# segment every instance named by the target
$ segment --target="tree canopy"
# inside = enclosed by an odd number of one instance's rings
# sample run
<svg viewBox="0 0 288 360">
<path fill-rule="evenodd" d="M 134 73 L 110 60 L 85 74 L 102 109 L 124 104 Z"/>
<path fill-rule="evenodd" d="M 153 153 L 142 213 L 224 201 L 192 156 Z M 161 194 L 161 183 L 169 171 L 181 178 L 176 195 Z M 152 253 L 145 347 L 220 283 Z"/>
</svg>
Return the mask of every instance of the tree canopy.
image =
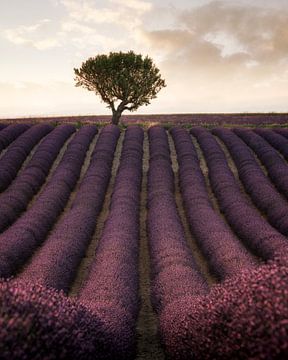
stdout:
<svg viewBox="0 0 288 360">
<path fill-rule="evenodd" d="M 101 97 L 102 101 L 108 104 L 112 111 L 112 123 L 118 124 L 123 110 L 136 111 L 140 106 L 150 104 L 150 100 L 156 97 L 161 88 L 166 86 L 165 81 L 161 77 L 159 69 L 154 64 L 151 58 L 147 56 L 143 58 L 141 54 L 135 54 L 132 50 L 126 53 L 120 52 L 110 52 L 110 55 L 103 54 L 92 57 L 85 61 L 79 69 L 74 68 L 75 76 L 76 86 L 82 86 L 90 91 L 94 92 Z"/>
</svg>

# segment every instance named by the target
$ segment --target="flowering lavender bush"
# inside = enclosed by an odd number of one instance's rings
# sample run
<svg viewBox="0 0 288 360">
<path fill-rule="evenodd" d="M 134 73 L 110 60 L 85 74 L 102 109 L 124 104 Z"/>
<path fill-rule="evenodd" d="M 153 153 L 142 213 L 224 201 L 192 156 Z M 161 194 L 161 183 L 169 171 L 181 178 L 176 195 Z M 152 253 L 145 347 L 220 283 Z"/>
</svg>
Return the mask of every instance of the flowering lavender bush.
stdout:
<svg viewBox="0 0 288 360">
<path fill-rule="evenodd" d="M 115 343 L 117 344 L 120 359 L 131 359 L 135 358 L 136 344 L 135 328 L 139 307 L 138 284 L 138 254 L 139 208 L 142 173 L 142 157 L 143 129 L 132 125 L 126 131 L 121 157 L 112 195 L 109 214 L 102 233 L 88 278 L 80 292 L 79 300 L 91 308 L 110 329 Z"/>
<path fill-rule="evenodd" d="M 253 154 L 248 146 L 237 136 L 230 130 L 218 128 L 211 131 L 223 140 L 229 151 L 238 169 L 239 177 L 255 204 L 261 211 L 267 215 L 268 221 L 282 233 L 288 236 L 288 205 L 286 201 L 275 188 L 271 182 L 266 176 L 261 168 L 258 164 Z M 272 133 L 272 131 L 264 130 L 265 134 Z M 272 137 L 281 137 L 280 135 L 272 134 Z M 288 140 L 283 139 L 288 144 Z"/>
<path fill-rule="evenodd" d="M 35 360 L 40 359 L 50 360 L 54 359 L 87 360 L 122 360 L 127 359 L 123 353 L 124 349 L 119 348 L 112 329 L 101 318 L 101 314 L 92 311 L 75 300 L 69 299 L 60 292 L 37 284 L 20 281 L 7 281 L 0 280 L 0 300 L 1 304 L 0 313 L 0 352 L 2 360 L 20 360 L 24 359 Z"/>
<path fill-rule="evenodd" d="M 19 136 L 23 133 L 28 129 L 30 128 L 30 125 L 26 124 L 11 124 L 3 129 L 0 133 L 0 152 L 4 149 L 10 144 Z"/>
<path fill-rule="evenodd" d="M 189 294 L 192 296 L 205 293 L 208 288 L 207 283 L 199 271 L 191 252 L 187 245 L 182 224 L 178 214 L 174 197 L 174 178 L 171 166 L 171 162 L 167 134 L 163 128 L 157 126 L 149 129 L 150 155 L 150 159 L 148 177 L 148 224 L 149 242 L 151 261 L 151 281 L 152 285 L 151 294 L 152 303 L 155 311 L 160 313 L 163 308 L 180 297 Z"/>
<path fill-rule="evenodd" d="M 190 131 L 197 139 L 203 151 L 209 170 L 209 175 L 211 186 L 217 198 L 220 207 L 230 225 L 241 239 L 242 239 L 253 252 L 264 259 L 272 259 L 278 251 L 286 251 L 288 243 L 286 238 L 273 228 L 250 203 L 240 189 L 229 167 L 225 156 L 221 148 L 212 135 L 208 131 L 201 128 L 195 128 Z"/>
<path fill-rule="evenodd" d="M 97 128 L 93 126 L 83 126 L 77 133 L 69 145 L 61 161 L 52 177 L 34 203 L 13 225 L 0 235 L 0 277 L 8 277 L 14 274 L 25 262 L 30 257 L 37 246 L 43 241 L 67 202 L 70 194 L 76 184 L 79 177 L 82 165 L 84 161 L 86 152 L 92 139 L 97 132 Z"/>
<path fill-rule="evenodd" d="M 22 273 L 20 277 L 34 282 L 36 281 L 48 286 L 63 290 L 67 293 L 76 273 L 78 265 L 85 254 L 85 251 L 93 233 L 96 223 L 97 217 L 101 209 L 111 174 L 111 170 L 114 152 L 120 132 L 116 126 L 110 125 L 102 129 L 91 157 L 90 165 L 84 177 L 70 209 L 57 224 L 55 228 L 36 255 Z"/>
<path fill-rule="evenodd" d="M 189 135 L 184 129 L 174 127 L 171 131 L 176 147 L 179 170 L 180 185 L 186 212 L 191 230 L 194 235 L 206 258 L 213 273 L 221 280 L 229 276 L 233 276 L 238 275 L 240 269 L 245 268 L 251 268 L 255 266 L 253 258 L 225 222 L 214 210 L 208 195 L 203 175 L 199 165 L 196 151 Z"/>
<path fill-rule="evenodd" d="M 279 262 L 261 266 L 252 271 L 241 271 L 236 281 L 232 279 L 212 288 L 208 295 L 194 296 L 187 294 L 168 304 L 159 315 L 159 325 L 167 358 L 176 360 L 201 359 L 285 359 L 288 355 L 288 330 L 287 326 L 288 308 L 287 303 L 288 275 L 287 258 L 283 262 L 283 256 Z M 19 359 L 77 359 L 81 360 L 98 359 L 122 360 L 130 358 L 124 343 L 128 334 L 124 333 L 124 339 L 119 337 L 115 329 L 107 319 L 112 316 L 107 307 L 86 306 L 76 300 L 67 298 L 63 293 L 29 282 L 0 280 L 0 300 L 1 304 L 0 319 L 0 351 L 2 360 Z M 119 308 L 114 306 L 113 311 L 117 310 L 118 324 L 123 325 L 123 320 Z"/>
<path fill-rule="evenodd" d="M 288 270 L 287 263 L 280 265 L 273 263 L 267 265 L 263 265 L 251 271 L 241 271 L 236 280 L 232 279 L 226 281 L 222 284 L 213 287 L 207 296 L 197 297 L 184 297 L 166 307 L 160 316 L 160 329 L 169 359 L 178 360 L 199 359 L 219 359 L 223 360 L 238 359 L 286 359 L 288 355 L 288 328 L 287 324 L 288 312 L 287 298 L 288 294 Z"/>
<path fill-rule="evenodd" d="M 262 136 L 266 141 L 280 152 L 285 158 L 287 162 L 288 159 L 288 139 L 283 136 L 281 136 L 281 132 L 279 133 L 276 132 L 271 130 L 259 128 L 255 129 L 253 131 Z M 284 129 L 282 130 L 286 130 L 288 129 Z"/>
<path fill-rule="evenodd" d="M 29 153 L 36 144 L 46 135 L 52 130 L 52 126 L 45 124 L 39 124 L 34 126 L 33 126 L 22 134 L 10 145 L 5 153 L 0 160 L 0 191 L 4 191 L 8 187 L 11 182 L 16 176 L 18 171 L 25 160 Z"/>
<path fill-rule="evenodd" d="M 282 135 L 283 137 L 288 138 L 288 129 L 286 128 L 276 128 L 272 130 L 278 134 Z"/>
<path fill-rule="evenodd" d="M 70 125 L 63 125 L 56 128 L 40 143 L 31 159 L 21 172 L 11 184 L 6 191 L 0 194 L 0 201 L 1 205 L 0 210 L 0 233 L 17 218 L 26 208 L 29 202 L 39 189 L 44 182 L 54 161 L 65 141 L 76 129 Z"/>
<path fill-rule="evenodd" d="M 233 131 L 246 142 L 255 152 L 258 157 L 262 163 L 266 168 L 269 176 L 277 188 L 281 192 L 288 198 L 288 170 L 286 162 L 272 146 L 265 140 L 261 136 L 250 130 L 238 128 Z"/>
</svg>

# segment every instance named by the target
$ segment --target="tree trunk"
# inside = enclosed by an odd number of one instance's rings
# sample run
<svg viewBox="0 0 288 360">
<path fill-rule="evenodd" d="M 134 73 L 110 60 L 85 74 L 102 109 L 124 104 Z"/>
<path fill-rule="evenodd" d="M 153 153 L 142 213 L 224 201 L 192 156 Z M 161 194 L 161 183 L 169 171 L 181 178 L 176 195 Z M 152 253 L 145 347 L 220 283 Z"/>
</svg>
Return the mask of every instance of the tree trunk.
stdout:
<svg viewBox="0 0 288 360">
<path fill-rule="evenodd" d="M 114 112 L 112 116 L 112 124 L 117 125 L 118 125 L 120 120 L 121 114 L 121 113 Z"/>
<path fill-rule="evenodd" d="M 115 109 L 114 104 L 113 102 L 111 107 L 112 109 L 112 124 L 117 125 L 119 124 L 120 118 L 122 113 L 125 109 L 125 104 L 126 106 L 127 102 L 123 101 L 118 105 L 117 109 Z"/>
<path fill-rule="evenodd" d="M 118 107 L 117 110 L 113 111 L 112 120 L 112 124 L 117 125 L 119 124 L 120 118 L 123 110 Z"/>
</svg>

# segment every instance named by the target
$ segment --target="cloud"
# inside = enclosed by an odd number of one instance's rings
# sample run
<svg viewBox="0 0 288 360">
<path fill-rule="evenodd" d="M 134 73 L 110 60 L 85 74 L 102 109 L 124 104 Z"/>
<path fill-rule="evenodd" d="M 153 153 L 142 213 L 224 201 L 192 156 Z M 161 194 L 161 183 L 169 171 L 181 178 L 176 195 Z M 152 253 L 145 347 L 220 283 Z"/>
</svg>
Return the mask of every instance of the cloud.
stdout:
<svg viewBox="0 0 288 360">
<path fill-rule="evenodd" d="M 220 1 L 213 1 L 203 6 L 187 10 L 178 15 L 178 28 L 142 32 L 142 38 L 155 52 L 162 51 L 162 57 L 173 65 L 176 59 L 178 64 L 186 65 L 191 67 L 196 66 L 209 71 L 208 66 L 217 71 L 221 69 L 226 72 L 230 69 L 234 71 L 241 70 L 249 71 L 256 68 L 269 69 L 273 66 L 287 67 L 288 59 L 288 8 L 262 8 L 250 5 Z"/>
<path fill-rule="evenodd" d="M 146 1 L 134 0 L 110 0 L 111 3 L 123 6 L 129 8 L 130 8 L 134 11 L 136 11 L 139 13 L 144 13 L 148 11 L 152 10 L 153 7 L 151 3 Z"/>
<path fill-rule="evenodd" d="M 180 19 L 185 27 L 196 33 L 202 38 L 210 34 L 212 44 L 217 44 L 217 36 L 228 36 L 238 44 L 238 48 L 250 55 L 250 58 L 262 63 L 264 62 L 269 63 L 282 60 L 283 58 L 287 58 L 288 42 L 288 8 L 271 8 L 237 4 L 221 1 L 214 1 L 206 5 L 186 12 L 181 15 Z M 225 47 L 229 47 L 229 41 L 220 40 L 220 46 Z M 234 50 L 237 52 L 237 45 Z"/>
<path fill-rule="evenodd" d="M 60 0 L 59 2 L 66 10 L 69 18 L 80 22 L 96 24 L 113 24 L 113 26 L 121 26 L 129 30 L 142 24 L 141 17 L 152 9 L 152 5 L 150 2 L 137 0 L 108 0 L 108 1 L 105 7 L 98 6 L 96 0 L 84 0 L 80 1 L 76 0 Z"/>
<path fill-rule="evenodd" d="M 93 27 L 88 25 L 82 24 L 74 20 L 63 21 L 61 25 L 61 29 L 58 34 L 58 37 L 61 38 L 63 45 L 68 43 L 79 50 L 85 49 L 89 52 L 94 48 L 103 49 L 101 50 L 106 51 L 109 49 L 123 46 L 123 40 L 116 39 L 111 36 L 105 35 L 98 31 Z"/>
<path fill-rule="evenodd" d="M 288 7 L 272 8 L 255 6 L 239 2 L 221 1 L 212 1 L 200 7 L 195 7 L 176 12 L 174 27 L 158 30 L 148 30 L 142 29 L 139 35 L 140 40 L 151 50 L 151 55 L 159 60 L 159 66 L 167 83 L 166 97 L 172 105 L 176 93 L 184 109 L 199 109 L 202 105 L 202 111 L 208 110 L 217 111 L 245 111 L 251 110 L 268 111 L 279 105 L 288 94 Z M 282 106 L 282 112 L 287 105 L 287 99 L 286 104 Z"/>
<path fill-rule="evenodd" d="M 143 20 L 145 15 L 152 11 L 153 7 L 151 3 L 147 1 L 137 0 L 109 0 L 105 2 L 105 6 L 99 6 L 99 2 L 95 0 L 50 0 L 51 4 L 55 7 L 61 16 L 53 21 L 45 19 L 30 25 L 23 25 L 12 28 L 4 29 L 3 34 L 4 38 L 16 45 L 28 46 L 41 50 L 46 50 L 58 47 L 82 50 L 86 48 L 88 52 L 100 52 L 115 51 L 126 48 L 129 51 L 135 42 L 136 31 L 143 26 Z"/>
<path fill-rule="evenodd" d="M 51 20 L 47 19 L 42 19 L 35 24 L 26 26 L 22 25 L 14 28 L 8 28 L 3 31 L 2 36 L 7 40 L 16 45 L 27 45 L 35 48 L 39 50 L 45 50 L 60 46 L 60 40 L 50 35 L 46 35 L 49 33 L 49 28 L 51 28 Z"/>
</svg>

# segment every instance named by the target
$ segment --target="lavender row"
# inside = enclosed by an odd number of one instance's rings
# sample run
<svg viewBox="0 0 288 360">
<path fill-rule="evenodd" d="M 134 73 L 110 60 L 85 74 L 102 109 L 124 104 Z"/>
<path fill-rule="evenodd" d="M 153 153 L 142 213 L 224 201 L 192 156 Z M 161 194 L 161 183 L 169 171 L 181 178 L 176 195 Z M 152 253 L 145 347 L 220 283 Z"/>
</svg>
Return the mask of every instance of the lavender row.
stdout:
<svg viewBox="0 0 288 360">
<path fill-rule="evenodd" d="M 248 146 L 253 149 L 259 159 L 266 168 L 269 176 L 279 191 L 282 192 L 288 199 L 288 168 L 286 162 L 274 148 L 265 140 L 261 136 L 250 130 L 237 128 L 233 130 L 241 139 L 245 141 Z"/>
<path fill-rule="evenodd" d="M 93 234 L 95 228 L 97 217 L 101 209 L 111 174 L 114 151 L 120 134 L 119 129 L 115 126 L 106 126 L 101 132 L 99 136 L 94 150 L 92 154 L 89 167 L 82 181 L 70 210 L 66 212 L 61 220 L 39 250 L 34 256 L 29 264 L 20 275 L 22 279 L 40 283 L 44 285 L 68 292 L 72 282 L 75 277 L 78 266 L 85 253 L 88 244 Z"/>
<path fill-rule="evenodd" d="M 200 273 L 189 248 L 186 241 L 182 224 L 177 211 L 174 195 L 174 177 L 171 165 L 169 146 L 166 133 L 164 129 L 160 127 L 153 127 L 149 129 L 150 155 L 148 178 L 148 227 L 151 264 L 151 281 L 152 285 L 151 294 L 152 303 L 155 311 L 159 314 L 170 303 L 183 296 L 191 295 L 195 296 L 206 292 L 208 288 L 205 280 Z"/>
<path fill-rule="evenodd" d="M 166 307 L 160 318 L 160 328 L 166 348 L 167 358 L 177 360 L 203 359 L 207 360 L 224 359 L 288 359 L 288 340 L 287 329 L 288 307 L 287 299 L 288 277 L 288 265 L 271 264 L 257 267 L 254 271 L 240 272 L 236 282 L 234 278 L 218 286 L 213 286 L 208 296 L 202 296 L 195 298 L 182 298 Z M 118 350 L 111 354 L 111 345 L 113 341 L 113 334 L 108 323 L 103 322 L 103 317 L 94 313 L 75 299 L 68 298 L 62 293 L 37 284 L 14 281 L 7 282 L 2 280 L 0 284 L 1 311 L 0 350 L 2 360 L 21 359 L 67 359 L 90 360 L 100 359 L 113 360 L 121 358 Z"/>
<path fill-rule="evenodd" d="M 101 321 L 109 328 L 111 338 L 104 356 L 100 348 L 94 358 L 121 359 L 135 359 L 136 323 L 139 307 L 138 282 L 138 252 L 139 230 L 139 209 L 142 173 L 143 139 L 143 129 L 132 125 L 126 131 L 119 167 L 116 178 L 108 216 L 97 248 L 96 253 L 88 278 L 80 292 L 79 301 L 89 306 L 94 315 L 100 316 Z"/>
<path fill-rule="evenodd" d="M 34 146 L 46 135 L 54 128 L 50 125 L 46 124 L 41 124 L 33 126 L 16 139 L 8 148 L 7 150 L 0 160 L 0 191 L 4 191 L 6 189 L 16 176 L 18 171 L 21 167 L 26 158 Z"/>
<path fill-rule="evenodd" d="M 1 316 L 0 339 L 0 346 L 1 360 L 22 360 L 26 359 L 33 360 L 54 360 L 58 359 L 77 360 L 119 360 L 123 358 L 119 356 L 117 350 L 111 355 L 111 345 L 114 339 L 108 323 L 103 322 L 101 314 L 97 315 L 88 308 L 75 299 L 69 298 L 62 293 L 52 288 L 47 288 L 41 285 L 17 280 L 7 282 L 0 279 Z"/>
<path fill-rule="evenodd" d="M 276 149 L 285 157 L 286 161 L 288 161 L 288 139 L 283 136 L 281 136 L 281 133 L 278 133 L 271 130 L 258 128 L 259 129 L 254 129 L 254 132 L 261 136 L 271 145 Z"/>
<path fill-rule="evenodd" d="M 200 168 L 196 151 L 189 135 L 184 129 L 174 127 L 171 132 L 173 137 L 177 153 L 179 168 L 180 187 L 189 224 L 192 232 L 207 260 L 211 270 L 220 280 L 237 275 L 241 269 L 245 268 L 249 269 L 255 267 L 255 262 L 253 258 L 239 240 L 234 234 L 224 220 L 214 210 L 208 195 L 203 174 Z"/>
<path fill-rule="evenodd" d="M 169 359 L 178 360 L 189 360 L 193 359 L 212 360 L 219 359 L 223 360 L 238 359 L 286 359 L 288 355 L 288 339 L 287 322 L 288 310 L 287 297 L 288 275 L 287 258 L 284 266 L 274 263 L 261 265 L 252 270 L 244 270 L 239 273 L 238 277 L 229 279 L 223 283 L 212 287 L 208 296 L 202 296 L 195 299 L 189 298 L 180 299 L 168 306 L 161 315 L 160 322 L 160 329 Z"/>
<path fill-rule="evenodd" d="M 272 130 L 278 134 L 282 135 L 283 137 L 288 138 L 288 129 L 286 128 L 276 128 Z"/>
<path fill-rule="evenodd" d="M 241 190 L 234 177 L 229 167 L 225 156 L 221 148 L 213 136 L 208 131 L 201 128 L 195 128 L 190 131 L 197 139 L 203 151 L 209 170 L 209 175 L 210 181 L 213 191 L 217 198 L 221 210 L 225 215 L 227 220 L 234 231 L 253 252 L 264 259 L 271 259 L 279 252 L 286 250 L 288 244 L 287 239 L 272 227 L 260 214 L 256 208 L 252 206 Z"/>
<path fill-rule="evenodd" d="M 0 277 L 8 277 L 14 274 L 27 260 L 32 254 L 35 249 L 42 243 L 68 201 L 70 194 L 73 190 L 79 177 L 83 162 L 91 141 L 97 131 L 96 127 L 92 126 L 83 126 L 76 134 L 70 143 L 61 161 L 52 177 L 34 203 L 13 225 L 0 235 Z"/>
<path fill-rule="evenodd" d="M 248 114 L 223 114 L 219 113 L 215 114 L 193 114 L 177 114 L 139 115 L 133 116 L 133 120 L 124 114 L 122 120 L 123 124 L 129 125 L 133 122 L 134 124 L 138 123 L 139 124 L 147 122 L 152 122 L 165 125 L 168 124 L 172 126 L 185 124 L 197 126 L 214 125 L 212 126 L 235 125 L 255 125 L 259 126 L 267 124 L 281 124 L 286 125 L 288 122 L 288 114 Z M 91 122 L 96 121 L 105 121 L 104 117 L 86 117 L 83 121 Z"/>
<path fill-rule="evenodd" d="M 235 163 L 241 180 L 247 192 L 251 197 L 256 206 L 267 215 L 267 218 L 271 225 L 275 227 L 283 234 L 287 236 L 288 234 L 288 206 L 287 202 L 279 193 L 275 188 L 269 179 L 268 179 L 259 165 L 249 147 L 237 136 L 230 130 L 218 128 L 213 130 L 213 133 L 219 137 L 226 145 Z"/>
<path fill-rule="evenodd" d="M 4 129 L 4 128 L 8 126 L 5 124 L 0 124 L 0 131 Z"/>
<path fill-rule="evenodd" d="M 19 136 L 23 133 L 28 129 L 30 128 L 30 125 L 26 124 L 11 124 L 3 129 L 0 133 L 0 152 L 4 149 L 10 144 Z"/>
<path fill-rule="evenodd" d="M 38 191 L 44 182 L 53 163 L 67 138 L 76 130 L 72 125 L 61 125 L 54 130 L 40 143 L 31 159 L 25 167 L 11 184 L 6 191 L 0 194 L 0 201 L 1 205 L 0 212 L 0 232 L 3 232 L 7 226 L 11 225 L 23 211 L 25 211 L 29 202 Z"/>
</svg>

